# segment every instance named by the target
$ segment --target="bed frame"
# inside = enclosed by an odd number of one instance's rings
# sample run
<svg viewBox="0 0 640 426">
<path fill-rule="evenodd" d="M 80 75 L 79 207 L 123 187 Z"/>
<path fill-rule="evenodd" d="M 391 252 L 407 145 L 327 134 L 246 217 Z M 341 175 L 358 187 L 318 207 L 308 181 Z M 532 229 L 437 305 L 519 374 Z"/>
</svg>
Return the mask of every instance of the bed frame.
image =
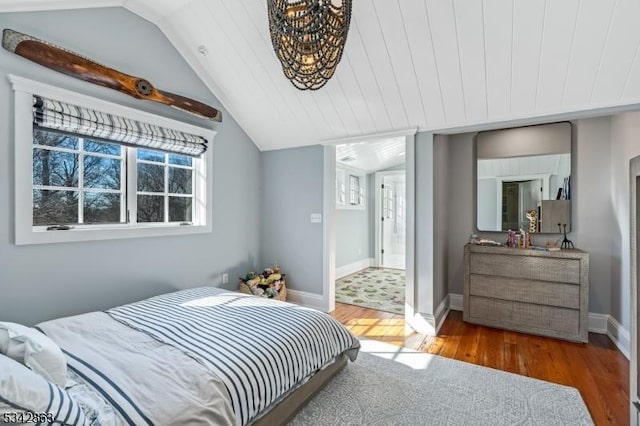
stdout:
<svg viewBox="0 0 640 426">
<path fill-rule="evenodd" d="M 289 422 L 306 404 L 310 400 L 339 372 L 346 366 L 348 359 L 347 353 L 343 353 L 330 365 L 317 373 L 303 385 L 292 392 L 279 402 L 269 411 L 264 414 L 252 423 L 253 426 L 264 426 L 283 425 Z"/>
</svg>

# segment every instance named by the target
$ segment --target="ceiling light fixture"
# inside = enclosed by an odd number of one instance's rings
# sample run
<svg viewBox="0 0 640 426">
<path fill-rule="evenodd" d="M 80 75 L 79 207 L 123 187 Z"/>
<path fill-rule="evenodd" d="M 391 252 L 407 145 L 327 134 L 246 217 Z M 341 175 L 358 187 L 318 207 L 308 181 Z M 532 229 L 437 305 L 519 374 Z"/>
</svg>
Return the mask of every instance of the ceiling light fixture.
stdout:
<svg viewBox="0 0 640 426">
<path fill-rule="evenodd" d="M 268 0 L 268 9 L 270 34 L 274 50 L 282 65 L 285 76 L 300 90 L 317 90 L 324 86 L 333 75 L 342 55 L 348 32 L 351 16 L 352 0 Z"/>
</svg>

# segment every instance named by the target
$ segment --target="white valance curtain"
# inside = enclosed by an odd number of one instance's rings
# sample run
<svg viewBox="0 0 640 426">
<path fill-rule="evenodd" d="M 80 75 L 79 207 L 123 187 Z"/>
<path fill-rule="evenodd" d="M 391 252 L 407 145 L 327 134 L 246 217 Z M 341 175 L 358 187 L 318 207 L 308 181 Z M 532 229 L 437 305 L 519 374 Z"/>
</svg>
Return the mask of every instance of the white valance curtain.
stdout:
<svg viewBox="0 0 640 426">
<path fill-rule="evenodd" d="M 201 156 L 207 149 L 207 139 L 201 136 L 182 132 L 157 126 L 126 118 L 34 95 L 33 100 L 33 123 L 37 127 L 109 142 L 115 142 L 129 146 L 157 150 L 196 157 Z"/>
</svg>

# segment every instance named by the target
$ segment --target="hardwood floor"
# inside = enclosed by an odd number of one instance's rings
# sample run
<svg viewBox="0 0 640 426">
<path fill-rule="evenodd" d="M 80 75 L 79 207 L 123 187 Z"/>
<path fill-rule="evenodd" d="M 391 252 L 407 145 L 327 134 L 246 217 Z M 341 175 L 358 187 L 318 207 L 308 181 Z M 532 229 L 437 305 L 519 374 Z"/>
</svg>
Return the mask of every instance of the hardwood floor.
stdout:
<svg viewBox="0 0 640 426">
<path fill-rule="evenodd" d="M 606 335 L 590 333 L 588 344 L 576 343 L 479 326 L 463 322 L 461 312 L 451 311 L 437 337 L 426 336 L 405 330 L 403 316 L 356 306 L 337 303 L 331 315 L 350 329 L 355 335 L 442 356 L 577 388 L 580 392 L 596 425 L 629 425 L 629 362 Z"/>
</svg>

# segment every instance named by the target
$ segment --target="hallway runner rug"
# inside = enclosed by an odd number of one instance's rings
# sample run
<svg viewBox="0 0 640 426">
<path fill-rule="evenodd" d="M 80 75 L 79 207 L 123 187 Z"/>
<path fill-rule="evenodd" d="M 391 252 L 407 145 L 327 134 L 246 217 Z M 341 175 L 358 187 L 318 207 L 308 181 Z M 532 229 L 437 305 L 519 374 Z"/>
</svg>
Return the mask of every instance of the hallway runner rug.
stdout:
<svg viewBox="0 0 640 426">
<path fill-rule="evenodd" d="M 371 267 L 342 278 L 336 281 L 335 293 L 337 302 L 359 306 L 388 312 L 398 314 L 404 314 L 405 294 L 405 270 L 380 268 Z"/>
</svg>

